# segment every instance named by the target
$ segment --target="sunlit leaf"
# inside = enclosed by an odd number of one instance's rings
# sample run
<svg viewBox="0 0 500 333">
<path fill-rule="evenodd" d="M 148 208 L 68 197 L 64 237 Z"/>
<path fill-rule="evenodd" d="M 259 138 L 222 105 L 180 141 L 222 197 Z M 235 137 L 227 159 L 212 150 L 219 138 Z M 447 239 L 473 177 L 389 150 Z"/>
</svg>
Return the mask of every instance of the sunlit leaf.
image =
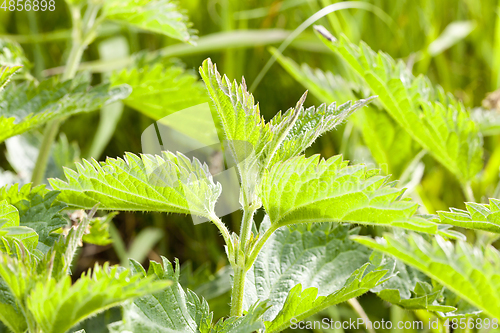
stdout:
<svg viewBox="0 0 500 333">
<path fill-rule="evenodd" d="M 77 171 L 66 169 L 67 182 L 57 179 L 49 179 L 53 188 L 62 191 L 58 199 L 74 207 L 89 209 L 99 203 L 99 209 L 108 210 L 133 211 L 156 211 L 198 215 L 204 217 L 210 218 L 213 213 L 215 204 L 221 192 L 221 185 L 214 183 L 207 165 L 203 165 L 196 159 L 191 161 L 181 154 L 175 155 L 171 153 L 165 152 L 162 156 L 156 155 L 135 155 L 127 152 L 124 159 L 118 158 L 109 158 L 104 162 L 91 161 L 83 160 L 83 164 L 77 164 Z"/>
<path fill-rule="evenodd" d="M 193 37 L 190 28 L 191 24 L 188 19 L 183 10 L 179 8 L 178 2 L 170 0 L 108 0 L 104 2 L 104 14 L 108 19 L 122 22 L 146 30 L 162 34 L 187 42 L 192 41 Z"/>
</svg>

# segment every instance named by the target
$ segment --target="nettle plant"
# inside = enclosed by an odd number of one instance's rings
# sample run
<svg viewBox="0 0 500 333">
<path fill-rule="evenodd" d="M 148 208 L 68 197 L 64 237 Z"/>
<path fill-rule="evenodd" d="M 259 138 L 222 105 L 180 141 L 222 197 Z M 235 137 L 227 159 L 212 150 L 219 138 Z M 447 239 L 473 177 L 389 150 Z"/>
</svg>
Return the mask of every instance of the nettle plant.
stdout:
<svg viewBox="0 0 500 333">
<path fill-rule="evenodd" d="M 239 202 L 243 213 L 239 233 L 231 232 L 216 213 L 216 204 L 224 189 L 214 181 L 207 165 L 178 153 L 164 151 L 161 155 L 127 153 L 124 158 L 86 159 L 76 165 L 76 170 L 64 169 L 65 179 L 49 178 L 51 190 L 40 184 L 45 177 L 52 146 L 62 119 L 74 114 L 98 109 L 118 99 L 146 114 L 155 112 L 153 106 L 144 106 L 145 96 L 168 109 L 179 109 L 148 89 L 147 81 L 192 90 L 189 95 L 197 104 L 207 101 L 195 79 L 178 68 L 163 69 L 161 65 L 112 74 L 110 83 L 91 88 L 87 77 L 75 75 L 84 49 L 94 40 L 98 26 L 105 20 L 115 20 L 182 40 L 191 40 L 187 22 L 171 1 L 70 1 L 68 1 L 74 21 L 74 39 L 63 78 L 9 84 L 9 80 L 20 67 L 18 47 L 4 45 L 0 83 L 0 141 L 46 124 L 36 166 L 32 171 L 32 184 L 5 186 L 0 191 L 0 320 L 5 331 L 59 333 L 81 330 L 79 323 L 111 308 L 121 308 L 121 318 L 106 327 L 111 332 L 278 332 L 333 305 L 348 301 L 358 308 L 356 297 L 371 291 L 387 302 L 412 310 L 426 310 L 441 319 L 473 315 L 500 317 L 500 255 L 491 244 L 499 232 L 500 201 L 492 198 L 488 204 L 475 203 L 472 182 L 482 167 L 482 137 L 468 111 L 452 96 L 433 86 L 427 78 L 412 76 L 404 64 L 383 53 L 376 53 L 364 44 L 354 45 L 345 38 L 338 40 L 318 26 L 319 38 L 344 60 L 356 79 L 341 81 L 340 87 L 324 84 L 321 77 L 274 52 L 282 64 L 326 104 L 304 109 L 305 94 L 296 106 L 266 122 L 244 82 L 238 84 L 221 75 L 209 59 L 199 69 L 216 116 L 227 159 L 236 169 L 240 184 Z M 195 215 L 211 221 L 221 233 L 232 272 L 230 314 L 216 322 L 206 300 L 181 285 L 179 263 L 163 258 L 161 263 L 151 261 L 147 271 L 136 260 L 130 260 L 129 267 L 98 265 L 77 279 L 71 276 L 71 267 L 81 243 L 109 244 L 107 229 L 112 215 L 95 218 L 96 211 L 146 211 Z M 363 107 L 366 118 L 385 122 L 381 128 L 397 135 L 387 135 L 363 126 L 369 148 L 378 161 L 403 176 L 401 162 L 418 144 L 456 177 L 469 201 L 467 210 L 453 209 L 438 216 L 418 214 L 419 208 L 390 177 L 361 164 L 351 165 L 339 155 L 325 159 L 317 155 L 306 157 L 303 153 L 317 138 L 346 120 L 353 112 Z M 451 226 L 481 230 L 484 242 L 474 247 L 465 242 L 465 236 Z M 359 225 L 383 227 L 390 231 L 381 238 L 361 237 Z M 405 148 L 399 155 L 386 154 L 399 144 Z M 359 101 L 338 105 L 330 101 L 346 98 Z M 261 222 L 256 219 L 258 209 L 265 213 Z"/>
<path fill-rule="evenodd" d="M 266 122 L 259 116 L 259 109 L 244 83 L 238 84 L 220 76 L 211 60 L 206 60 L 200 70 L 220 121 L 229 154 L 234 160 L 241 183 L 240 201 L 243 215 L 239 234 L 231 233 L 215 212 L 215 206 L 223 188 L 212 179 L 208 166 L 177 153 L 164 152 L 161 156 L 126 154 L 125 158 L 109 158 L 103 162 L 84 160 L 75 170 L 65 169 L 66 180 L 49 179 L 53 190 L 26 185 L 21 188 L 14 186 L 2 191 L 2 253 L 0 271 L 2 286 L 1 320 L 13 332 L 66 332 L 86 317 L 122 303 L 122 320 L 108 325 L 112 332 L 278 332 L 330 306 L 353 299 L 371 290 L 387 301 L 411 309 L 426 309 L 442 317 L 478 312 L 469 303 L 493 316 L 499 315 L 496 289 L 498 253 L 490 247 L 485 253 L 474 250 L 460 240 L 456 250 L 448 239 L 462 239 L 462 234 L 451 230 L 436 217 L 416 215 L 417 204 L 403 197 L 404 192 L 377 171 L 362 165 L 350 165 L 339 156 L 323 159 L 317 155 L 306 158 L 303 153 L 320 135 L 332 129 L 372 99 L 345 104 L 303 108 L 305 94 L 296 106 Z M 68 275 L 71 261 L 96 209 L 111 211 L 151 211 L 197 215 L 213 222 L 225 240 L 228 260 L 233 270 L 231 312 L 227 318 L 214 323 L 207 301 L 179 285 L 179 269 L 165 258 L 162 264 L 151 262 L 148 272 L 136 261 L 130 261 L 130 271 L 119 267 L 99 266 L 72 284 Z M 457 210 L 441 214 L 446 223 L 463 225 L 465 219 L 485 221 L 473 225 L 483 225 L 488 230 L 500 205 L 493 198 L 490 205 L 469 204 L 470 214 Z M 393 227 L 396 232 L 380 243 L 357 235 L 359 228 L 351 229 L 347 223 Z M 51 232 L 66 224 L 60 212 L 67 207 L 92 210 L 89 214 L 82 214 L 66 236 L 59 236 Z M 262 207 L 266 214 L 256 232 L 255 212 Z M 394 255 L 403 261 L 386 258 L 370 251 L 369 247 Z M 241 152 L 241 142 L 251 143 L 253 150 Z M 405 234 L 405 229 L 425 234 Z"/>
</svg>

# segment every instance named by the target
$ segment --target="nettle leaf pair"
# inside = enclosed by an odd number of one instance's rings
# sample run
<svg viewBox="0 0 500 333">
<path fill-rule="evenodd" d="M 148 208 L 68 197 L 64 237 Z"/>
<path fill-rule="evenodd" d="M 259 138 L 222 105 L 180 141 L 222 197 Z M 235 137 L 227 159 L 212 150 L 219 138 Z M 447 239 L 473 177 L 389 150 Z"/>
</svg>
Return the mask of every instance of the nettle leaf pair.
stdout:
<svg viewBox="0 0 500 333">
<path fill-rule="evenodd" d="M 350 229 L 343 222 L 401 228 L 449 238 L 462 238 L 461 234 L 455 232 L 435 218 L 415 215 L 418 205 L 402 197 L 404 191 L 395 187 L 395 183 L 362 165 L 350 165 L 339 156 L 323 159 L 318 156 L 306 157 L 300 154 L 322 134 L 333 129 L 357 109 L 367 104 L 371 99 L 340 105 L 322 105 L 317 108 L 303 108 L 305 94 L 295 107 L 277 115 L 266 124 L 245 84 L 237 84 L 220 75 L 210 60 L 206 60 L 200 70 L 219 119 L 227 153 L 236 167 L 241 184 L 240 202 L 243 213 L 240 234 L 231 233 L 215 213 L 215 206 L 223 188 L 214 182 L 207 166 L 195 159 L 191 161 L 181 154 L 166 152 L 161 156 L 126 154 L 125 158 L 108 159 L 104 162 L 88 161 L 78 164 L 76 171 L 66 170 L 67 181 L 49 179 L 51 186 L 61 192 L 58 199 L 76 208 L 90 209 L 96 205 L 102 210 L 156 211 L 197 215 L 212 221 L 219 229 L 226 242 L 228 259 L 233 269 L 233 285 L 230 317 L 215 323 L 205 301 L 190 291 L 184 291 L 178 283 L 178 271 L 165 261 L 163 269 L 154 262 L 146 274 L 138 264 L 130 264 L 141 275 L 173 280 L 173 285 L 155 294 L 137 299 L 133 305 L 124 306 L 123 320 L 111 326 L 113 332 L 153 332 L 157 331 L 210 332 L 251 332 L 262 328 L 269 332 L 278 332 L 289 326 L 292 318 L 301 320 L 327 307 L 356 297 L 372 289 L 383 298 L 401 304 L 412 303 L 414 307 L 450 313 L 456 309 L 453 305 L 440 305 L 437 300 L 444 290 L 425 277 L 410 280 L 421 287 L 416 301 L 404 302 L 412 296 L 413 289 L 402 294 L 387 282 L 400 270 L 393 261 L 371 256 L 367 248 L 351 240 L 358 230 Z M 262 207 L 267 215 L 256 232 L 254 212 Z M 172 320 L 168 313 L 180 313 L 182 320 Z M 338 222 L 333 224 L 312 222 Z"/>
</svg>

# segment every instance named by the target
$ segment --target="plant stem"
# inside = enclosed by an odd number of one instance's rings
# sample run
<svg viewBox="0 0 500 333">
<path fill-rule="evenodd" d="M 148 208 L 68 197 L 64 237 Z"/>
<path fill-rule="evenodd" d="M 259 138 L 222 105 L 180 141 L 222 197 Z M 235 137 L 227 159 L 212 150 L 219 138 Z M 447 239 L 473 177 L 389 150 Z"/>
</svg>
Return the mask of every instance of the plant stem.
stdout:
<svg viewBox="0 0 500 333">
<path fill-rule="evenodd" d="M 47 164 L 49 158 L 52 145 L 56 138 L 62 120 L 61 118 L 55 119 L 48 123 L 45 128 L 43 138 L 35 166 L 32 176 L 32 181 L 34 186 L 41 184 L 45 175 Z M 63 81 L 73 78 L 75 75 L 84 50 L 81 43 L 75 40 L 74 40 L 65 71 L 62 77 Z"/>
<path fill-rule="evenodd" d="M 74 78 L 75 76 L 80 62 L 86 45 L 78 41 L 73 41 L 72 47 L 70 53 L 65 70 L 62 76 L 63 81 Z"/>
<path fill-rule="evenodd" d="M 466 182 L 468 183 L 462 184 L 462 189 L 464 193 L 465 197 L 468 202 L 475 202 L 475 199 L 473 191 L 471 187 L 470 182 Z"/>
<path fill-rule="evenodd" d="M 275 232 L 278 227 L 274 226 L 276 225 L 271 225 L 267 231 L 259 239 L 256 244 L 253 248 L 246 262 L 247 266 L 247 270 L 251 268 L 261 250 L 267 241 L 270 236 Z"/>
<path fill-rule="evenodd" d="M 231 305 L 230 316 L 241 316 L 243 313 L 243 307 L 244 289 L 246 273 L 246 269 L 238 266 L 233 268 L 234 272 L 234 277 L 232 290 L 231 301 Z"/>
<path fill-rule="evenodd" d="M 82 25 L 80 14 L 80 7 L 70 6 L 72 17 L 73 30 L 72 37 L 72 45 L 71 49 L 64 72 L 62 76 L 62 81 L 66 81 L 75 77 L 77 70 L 82 58 L 83 53 L 88 44 L 86 41 L 88 36 L 83 36 Z M 38 156 L 32 176 L 32 182 L 34 186 L 41 184 L 43 180 L 46 170 L 51 148 L 55 140 L 63 119 L 59 118 L 60 119 L 55 119 L 48 123 L 44 131 L 44 136 L 40 147 Z M 90 12 L 89 17 L 85 20 L 84 25 L 87 25 L 95 21 L 95 15 L 97 15 L 97 11 L 92 7 L 90 5 L 86 12 Z"/>
<path fill-rule="evenodd" d="M 43 138 L 35 166 L 32 176 L 32 180 L 33 186 L 41 184 L 44 177 L 52 145 L 57 135 L 60 123 L 60 119 L 56 119 L 47 124 L 44 131 Z"/>
<path fill-rule="evenodd" d="M 218 217 L 214 215 L 210 218 L 211 220 L 217 227 L 221 233 L 225 241 L 225 242 L 228 247 L 228 252 L 232 254 L 234 250 L 229 231 L 226 226 Z"/>
<path fill-rule="evenodd" d="M 366 313 L 356 298 L 353 298 L 348 300 L 348 302 L 354 310 L 359 316 L 361 318 L 364 320 L 364 324 L 366 328 L 369 333 L 376 333 L 374 329 L 369 325 L 368 324 L 370 321 Z"/>
<path fill-rule="evenodd" d="M 239 249 L 235 249 L 236 265 L 233 266 L 234 274 L 234 278 L 231 299 L 231 305 L 230 316 L 241 316 L 243 312 L 243 303 L 245 279 L 248 269 L 246 263 L 246 259 L 247 243 L 250 238 L 253 221 L 253 216 L 256 208 L 251 206 L 245 206 L 241 225 L 240 238 L 240 245 Z"/>
</svg>

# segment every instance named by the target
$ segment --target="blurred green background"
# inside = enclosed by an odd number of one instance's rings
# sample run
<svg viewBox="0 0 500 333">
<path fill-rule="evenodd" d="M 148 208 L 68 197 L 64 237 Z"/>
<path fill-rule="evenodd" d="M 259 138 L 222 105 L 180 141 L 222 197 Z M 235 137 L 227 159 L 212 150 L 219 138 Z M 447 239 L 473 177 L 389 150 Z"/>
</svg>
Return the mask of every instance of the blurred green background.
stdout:
<svg viewBox="0 0 500 333">
<path fill-rule="evenodd" d="M 500 88 L 500 0 L 396 0 L 372 0 L 351 2 L 363 4 L 364 9 L 343 9 L 327 15 L 316 22 L 326 27 L 335 35 L 343 33 L 353 42 L 364 41 L 375 50 L 383 50 L 395 58 L 403 58 L 415 75 L 424 74 L 460 99 L 469 107 L 481 106 L 488 93 Z M 195 73 L 203 60 L 209 57 L 217 64 L 220 72 L 239 81 L 244 76 L 248 86 L 252 86 L 271 56 L 268 46 L 278 46 L 301 24 L 323 8 L 337 2 L 333 0 L 182 0 L 179 4 L 184 9 L 199 37 L 195 47 L 173 39 L 113 23 L 106 23 L 99 29 L 97 38 L 84 53 L 82 70 L 92 73 L 94 83 L 105 81 L 113 70 L 120 70 L 133 63 L 139 66 L 156 63 L 178 64 Z M 217 317 L 229 310 L 228 273 L 222 239 L 213 225 L 207 223 L 194 226 L 190 218 L 176 215 L 119 213 L 113 220 L 114 226 L 111 231 L 114 244 L 104 246 L 86 245 L 80 253 L 75 271 L 77 275 L 97 261 L 125 262 L 124 258 L 131 256 L 145 262 L 163 255 L 170 259 L 179 258 L 183 268 L 183 283 L 208 299 Z M 67 6 L 62 0 L 57 0 L 55 12 L 12 12 L 0 10 L 0 38 L 19 42 L 32 65 L 29 74 L 38 80 L 60 73 L 71 43 L 71 21 Z M 141 153 L 141 133 L 156 120 L 125 106 L 122 113 L 116 112 L 116 130 L 111 125 L 109 142 L 104 139 L 102 149 L 97 149 L 93 139 L 103 112 L 88 113 L 71 118 L 64 123 L 62 130 L 67 139 L 67 166 L 81 157 L 103 158 L 121 156 L 127 151 Z M 463 207 L 464 198 L 456 181 L 444 168 L 429 158 L 424 158 L 425 171 L 417 180 L 415 190 L 425 210 L 430 213 L 450 207 Z M 267 121 L 279 111 L 294 106 L 306 89 L 276 62 L 270 68 L 253 92 Z M 375 163 L 360 134 L 360 129 L 349 123 L 324 136 L 308 150 L 307 154 L 320 153 L 326 157 L 341 153 L 354 162 Z M 308 27 L 282 53 L 297 62 L 337 74 L 344 74 L 345 70 L 337 58 L 314 35 L 312 27 Z M 486 170 L 493 170 L 487 184 L 472 184 L 481 196 L 496 194 L 496 189 L 490 185 L 498 182 L 499 152 L 497 146 L 500 136 L 495 135 L 485 138 Z M 387 305 L 371 294 L 361 298 L 361 303 L 374 319 L 402 316 L 418 317 L 418 313 L 411 314 Z M 325 311 L 322 315 L 334 318 L 348 318 L 354 315 L 350 306 L 343 305 Z M 15 174 L 19 172 L 6 157 L 7 145 L 1 145 L 0 167 Z M 238 230 L 239 211 L 223 218 L 232 230 Z M 318 105 L 322 102 L 310 93 L 305 106 Z"/>
</svg>

